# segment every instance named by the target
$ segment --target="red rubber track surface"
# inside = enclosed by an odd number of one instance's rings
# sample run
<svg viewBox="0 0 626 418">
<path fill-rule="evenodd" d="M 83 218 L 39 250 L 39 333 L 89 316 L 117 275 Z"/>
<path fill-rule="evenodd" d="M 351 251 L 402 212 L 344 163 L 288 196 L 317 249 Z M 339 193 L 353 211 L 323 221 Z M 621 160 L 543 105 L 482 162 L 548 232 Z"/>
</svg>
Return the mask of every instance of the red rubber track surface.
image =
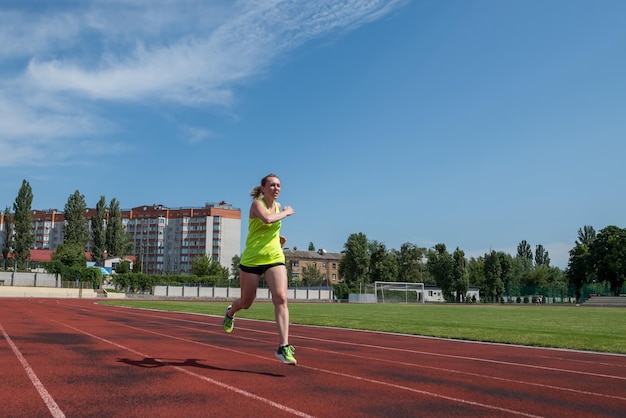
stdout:
<svg viewBox="0 0 626 418">
<path fill-rule="evenodd" d="M 0 304 L 0 414 L 4 417 L 205 417 L 210 416 L 251 417 L 313 416 L 324 417 L 440 417 L 463 416 L 498 417 L 516 416 L 545 417 L 626 417 L 626 356 L 445 340 L 420 337 L 292 325 L 290 341 L 297 349 L 298 366 L 284 365 L 273 357 L 277 339 L 275 323 L 238 318 L 232 335 L 222 332 L 221 317 L 140 310 L 99 305 L 92 300 L 22 299 L 1 299 Z"/>
</svg>

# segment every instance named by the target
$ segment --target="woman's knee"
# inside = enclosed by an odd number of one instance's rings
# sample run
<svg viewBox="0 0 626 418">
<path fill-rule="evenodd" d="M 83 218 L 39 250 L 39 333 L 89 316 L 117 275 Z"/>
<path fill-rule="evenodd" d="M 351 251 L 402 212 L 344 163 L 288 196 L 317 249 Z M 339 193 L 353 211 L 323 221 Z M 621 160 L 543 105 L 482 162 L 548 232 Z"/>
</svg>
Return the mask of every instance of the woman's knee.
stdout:
<svg viewBox="0 0 626 418">
<path fill-rule="evenodd" d="M 275 306 L 287 305 L 288 301 L 287 295 L 279 293 L 280 294 L 272 294 L 272 301 Z"/>
</svg>

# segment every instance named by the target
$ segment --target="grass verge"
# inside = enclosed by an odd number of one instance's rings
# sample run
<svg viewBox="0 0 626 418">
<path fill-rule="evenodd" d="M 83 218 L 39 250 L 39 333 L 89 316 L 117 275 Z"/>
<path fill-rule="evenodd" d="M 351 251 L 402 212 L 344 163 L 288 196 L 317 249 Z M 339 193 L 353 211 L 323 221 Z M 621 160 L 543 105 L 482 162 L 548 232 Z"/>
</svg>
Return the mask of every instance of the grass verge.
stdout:
<svg viewBox="0 0 626 418">
<path fill-rule="evenodd" d="M 480 341 L 626 354 L 626 308 L 601 308 L 552 305 L 534 306 L 502 305 L 473 305 L 435 304 L 417 305 L 395 304 L 366 304 L 290 303 L 291 323 L 324 326 Z M 222 316 L 228 302 L 116 300 L 99 303 L 111 305 L 217 315 Z M 257 301 L 249 310 L 239 312 L 237 317 L 264 320 L 274 320 L 273 305 L 268 302 Z"/>
</svg>

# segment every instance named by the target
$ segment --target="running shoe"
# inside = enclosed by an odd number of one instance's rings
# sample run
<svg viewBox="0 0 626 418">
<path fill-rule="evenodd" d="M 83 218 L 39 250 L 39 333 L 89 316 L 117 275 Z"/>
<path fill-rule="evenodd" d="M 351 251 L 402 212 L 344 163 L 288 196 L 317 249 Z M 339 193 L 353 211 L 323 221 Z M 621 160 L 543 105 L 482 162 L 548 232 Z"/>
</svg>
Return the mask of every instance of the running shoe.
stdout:
<svg viewBox="0 0 626 418">
<path fill-rule="evenodd" d="M 285 346 L 279 346 L 278 350 L 276 351 L 275 356 L 284 363 L 291 364 L 295 365 L 297 362 L 295 356 L 294 358 L 295 348 L 291 345 L 287 345 Z"/>
<path fill-rule="evenodd" d="M 226 333 L 230 333 L 233 331 L 234 325 L 234 318 L 229 316 L 229 311 L 231 308 L 231 306 L 228 306 L 223 320 L 223 328 Z"/>
</svg>

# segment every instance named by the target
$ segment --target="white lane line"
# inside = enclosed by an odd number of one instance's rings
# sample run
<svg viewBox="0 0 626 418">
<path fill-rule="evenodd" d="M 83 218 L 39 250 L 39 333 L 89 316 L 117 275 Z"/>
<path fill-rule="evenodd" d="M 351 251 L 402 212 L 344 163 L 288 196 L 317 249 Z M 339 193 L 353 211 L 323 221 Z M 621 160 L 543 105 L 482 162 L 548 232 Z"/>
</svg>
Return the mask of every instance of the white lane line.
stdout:
<svg viewBox="0 0 626 418">
<path fill-rule="evenodd" d="M 611 379 L 622 380 L 626 380 L 626 376 L 619 376 L 560 368 L 520 363 L 491 359 L 439 353 L 432 352 L 375 345 L 342 341 L 337 341 L 314 337 L 298 336 L 298 338 L 311 340 L 330 344 L 355 346 L 379 350 L 413 354 L 427 356 L 439 357 L 463 360 L 488 363 L 507 366 L 542 370 L 552 372 L 556 372 Z"/>
<path fill-rule="evenodd" d="M 348 353 L 312 347 L 307 347 L 307 350 L 338 354 L 370 361 L 372 360 L 412 367 L 426 368 L 437 371 L 477 377 L 554 390 L 579 394 L 587 396 L 594 396 L 625 401 L 626 397 L 550 385 L 514 379 L 510 379 L 456 370 L 397 361 L 371 356 L 364 356 Z M 354 346 L 364 346 L 371 348 L 388 351 L 392 350 L 416 354 L 440 356 L 465 359 L 475 361 L 486 361 L 500 363 L 499 361 L 471 357 L 455 356 L 445 354 L 370 345 L 345 341 L 333 341 L 321 338 L 303 336 L 299 335 L 298 338 L 327 343 Z M 158 318 L 181 322 L 206 325 L 204 322 L 184 319 L 161 315 L 138 314 L 137 315 L 152 318 Z M 605 377 L 623 379 L 623 377 L 585 372 L 581 373 L 598 377 Z M 251 328 L 238 327 L 254 333 L 267 334 L 274 333 Z M 506 364 L 521 367 L 541 368 L 541 366 L 504 362 Z M 266 342 L 255 338 L 238 335 L 237 338 L 251 341 Z M 556 372 L 560 371 L 570 373 L 575 371 L 558 368 L 544 368 Z M 120 325 L 141 331 L 150 332 L 144 328 L 137 328 L 122 324 Z M 177 325 L 177 327 L 196 331 L 198 327 L 190 327 Z M 208 344 L 196 342 L 198 344 L 220 349 L 222 348 Z M 256 357 L 258 356 L 249 353 L 237 352 L 241 354 Z M 172 336 L 168 338 L 179 339 L 181 338 Z M 154 310 L 153 312 L 163 313 L 162 311 Z M 159 335 L 167 336 L 165 334 L 155 333 Z M 151 311 L 146 309 L 140 309 L 146 311 Z M 186 314 L 186 312 L 175 312 Z M 180 339 L 188 342 L 190 340 Z"/>
<path fill-rule="evenodd" d="M 298 367 L 307 369 L 322 373 L 326 373 L 342 377 L 394 388 L 395 389 L 416 393 L 434 398 L 445 399 L 452 402 L 474 406 L 496 411 L 505 412 L 509 414 L 536 418 L 540 418 L 541 416 L 514 410 L 481 403 L 439 394 L 422 390 L 411 388 L 405 386 L 359 376 L 352 375 L 325 369 L 299 365 Z M 189 343 L 221 349 L 220 347 L 184 338 L 145 329 L 122 324 L 117 325 L 159 336 Z M 239 353 L 255 357 L 260 357 L 244 352 Z M 251 337 L 246 339 L 254 340 Z"/>
<path fill-rule="evenodd" d="M 504 412 L 510 414 L 528 417 L 540 418 L 541 416 L 510 409 L 495 406 L 453 397 L 449 396 L 417 389 L 411 388 L 405 386 L 381 381 L 334 371 L 331 370 L 299 365 L 299 367 L 324 373 L 331 374 L 342 377 L 390 387 L 398 390 L 402 390 L 420 394 L 433 398 L 444 399 L 452 402 L 464 404 L 497 411 Z"/>
<path fill-rule="evenodd" d="M 505 378 L 495 376 L 444 368 L 415 363 L 392 360 L 376 357 L 356 355 L 351 353 L 339 352 L 327 349 L 323 349 L 307 347 L 308 350 L 318 351 L 324 353 L 332 353 L 340 356 L 357 358 L 362 360 L 383 362 L 402 366 L 433 370 L 439 373 L 448 373 L 475 377 L 517 384 L 543 388 L 579 394 L 587 396 L 595 396 L 626 401 L 626 397 L 574 389 L 521 380 Z"/>
<path fill-rule="evenodd" d="M 176 370 L 200 379 L 225 389 L 264 403 L 276 408 L 284 412 L 292 414 L 296 416 L 307 418 L 314 418 L 314 416 L 305 413 L 275 402 L 252 393 L 196 373 L 192 372 L 181 367 L 169 364 L 169 366 Z M 146 358 L 152 358 L 152 356 L 138 351 L 109 340 L 76 328 L 70 325 L 52 320 L 55 322 L 73 330 L 93 338 Z M 167 360 L 155 358 L 155 360 L 167 364 Z M 158 334 L 160 335 L 167 336 L 164 334 Z"/>
<path fill-rule="evenodd" d="M 48 408 L 53 417 L 58 418 L 65 418 L 65 415 L 41 382 L 20 351 L 6 332 L 0 323 L 0 329 L 5 339 L 20 362 L 25 370 L 29 378 Z"/>
<path fill-rule="evenodd" d="M 498 377 L 487 375 L 442 368 L 385 359 L 374 356 L 364 356 L 330 350 L 311 347 L 307 347 L 308 350 L 333 353 L 371 361 L 374 360 L 414 367 L 423 367 L 438 371 L 478 377 L 523 385 L 579 394 L 587 396 L 594 396 L 625 401 L 626 397 L 550 385 L 528 381 Z M 366 347 L 377 350 L 392 351 L 398 351 L 404 353 L 454 358 L 472 361 L 481 361 L 520 367 L 525 367 L 549 370 L 553 372 L 574 373 L 603 378 L 626 379 L 626 377 L 570 370 L 566 369 L 517 363 L 479 358 L 438 353 L 359 343 L 347 341 L 338 341 L 298 335 L 298 338 L 332 344 L 340 344 L 348 346 Z M 204 322 L 173 317 L 168 315 L 154 315 L 146 313 L 137 313 L 138 316 L 143 316 L 153 319 L 157 318 L 169 320 L 176 322 L 186 322 L 194 324 L 208 325 Z M 144 328 L 140 328 L 119 324 L 139 331 L 155 333 L 169 338 L 178 339 L 188 342 L 194 342 L 186 339 L 149 331 Z M 272 334 L 274 333 L 252 328 L 245 328 L 241 326 L 237 329 L 244 329 L 251 332 L 261 334 Z M 255 338 L 238 335 L 237 338 L 252 341 L 267 342 Z M 163 313 L 163 311 L 147 309 L 136 309 L 146 312 Z M 176 327 L 197 331 L 197 327 L 191 327 L 176 325 Z M 424 338 L 420 336 L 397 334 L 391 334 L 397 336 Z M 194 343 L 220 349 L 222 348 L 204 343 L 196 342 Z M 258 356 L 249 353 L 239 352 L 241 354 L 256 357 Z M 167 312 L 178 314 L 190 314 L 186 312 Z M 522 348 L 536 349 L 540 350 L 545 348 L 529 347 Z M 591 353 L 603 356 L 607 353 Z M 297 325 L 293 327 L 311 327 L 307 326 Z M 328 370 L 328 373 L 333 374 L 337 372 Z M 489 343 L 483 343 L 489 345 L 500 345 Z M 192 313 L 192 315 L 205 315 Z M 162 323 L 154 321 L 161 326 Z M 391 383 L 381 382 L 386 385 Z M 369 332 L 357 330 L 357 332 Z M 373 334 L 385 334 L 375 332 Z M 255 321 L 247 319 L 245 321 Z M 479 342 L 470 342 L 480 344 Z"/>
<path fill-rule="evenodd" d="M 385 352 L 393 351 L 424 356 L 430 356 L 448 358 L 478 362 L 482 362 L 514 367 L 526 368 L 543 370 L 551 372 L 556 372 L 611 379 L 622 380 L 626 380 L 626 376 L 611 375 L 607 374 L 574 370 L 570 369 L 535 365 L 524 363 L 520 363 L 484 358 L 455 355 L 426 351 L 398 348 L 391 346 L 383 346 L 346 341 L 336 340 L 332 340 L 316 337 L 310 337 L 302 335 L 297 335 L 297 339 L 316 341 L 331 345 L 341 345 L 361 347 L 369 349 L 381 350 Z M 180 319 L 167 316 L 160 316 L 143 314 L 143 316 L 195 323 L 206 325 L 204 322 Z M 245 330 L 260 334 L 274 334 L 274 332 L 265 331 L 252 328 L 245 328 L 239 325 L 238 329 Z M 424 338 L 429 339 L 432 337 L 425 337 L 412 335 L 398 334 L 389 334 L 396 337 L 401 336 L 412 338 Z M 492 345 L 503 345 L 499 344 L 470 341 L 460 341 L 466 343 Z M 527 349 L 546 349 L 538 347 L 524 347 L 511 345 L 511 347 L 519 347 Z M 370 331 L 339 329 L 343 331 L 351 331 L 369 333 Z M 297 325 L 291 324 L 291 328 L 304 327 L 312 327 L 305 325 Z M 238 338 L 261 341 L 250 337 L 246 337 L 238 336 Z M 169 312 L 167 313 L 190 314 L 186 312 Z M 603 356 L 607 353 L 585 353 L 588 354 L 597 354 Z M 383 335 L 386 333 L 374 332 L 371 333 Z M 163 313 L 163 311 L 153 310 L 155 312 Z M 247 321 L 254 321 L 256 320 L 244 319 Z M 149 311 L 146 308 L 140 310 Z M 325 328 L 323 327 L 312 326 L 319 328 Z"/>
</svg>

